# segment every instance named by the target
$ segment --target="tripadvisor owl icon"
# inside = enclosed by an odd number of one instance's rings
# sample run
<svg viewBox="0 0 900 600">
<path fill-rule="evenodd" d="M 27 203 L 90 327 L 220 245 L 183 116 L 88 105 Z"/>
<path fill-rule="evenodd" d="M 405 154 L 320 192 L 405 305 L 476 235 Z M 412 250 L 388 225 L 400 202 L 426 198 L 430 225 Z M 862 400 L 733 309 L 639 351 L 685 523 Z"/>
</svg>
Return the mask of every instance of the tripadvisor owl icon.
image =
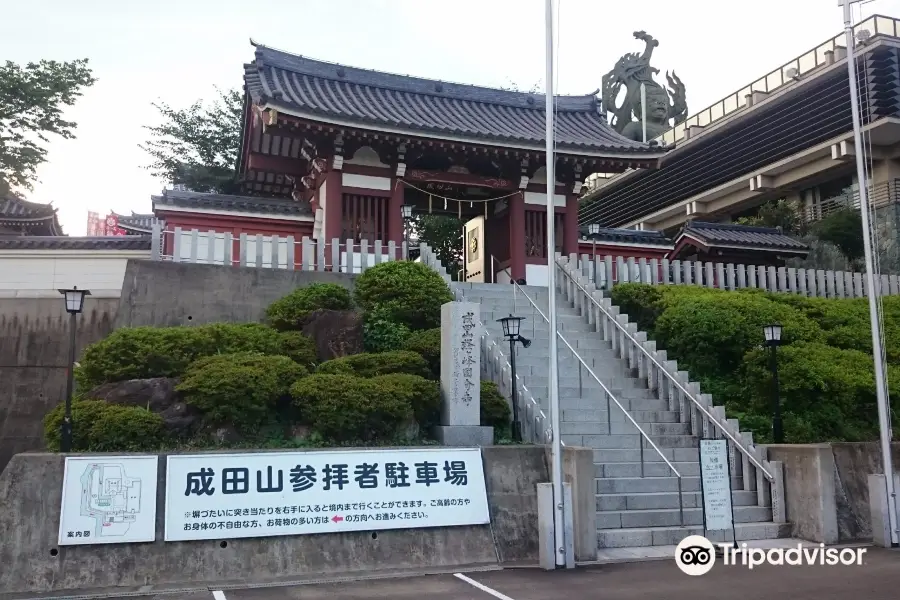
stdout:
<svg viewBox="0 0 900 600">
<path fill-rule="evenodd" d="M 716 555 L 714 545 L 703 536 L 693 535 L 685 538 L 676 546 L 675 557 L 676 564 L 681 571 L 690 576 L 699 576 L 707 573 L 714 567 Z"/>
</svg>

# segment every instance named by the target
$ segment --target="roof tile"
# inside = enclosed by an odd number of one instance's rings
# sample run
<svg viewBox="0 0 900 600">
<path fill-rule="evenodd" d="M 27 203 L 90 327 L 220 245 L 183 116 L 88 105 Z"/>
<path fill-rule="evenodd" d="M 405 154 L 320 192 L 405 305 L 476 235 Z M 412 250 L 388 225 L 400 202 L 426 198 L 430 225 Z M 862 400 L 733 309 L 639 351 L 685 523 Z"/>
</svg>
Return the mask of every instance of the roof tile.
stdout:
<svg viewBox="0 0 900 600">
<path fill-rule="evenodd" d="M 308 202 L 298 202 L 292 199 L 263 198 L 248 196 L 240 196 L 169 190 L 164 190 L 161 196 L 151 196 L 154 204 L 154 210 L 164 209 L 166 205 L 190 208 L 203 208 L 246 212 L 269 213 L 273 215 L 312 215 L 312 209 Z"/>
<path fill-rule="evenodd" d="M 755 227 L 732 224 L 713 223 L 692 221 L 687 223 L 682 231 L 682 236 L 689 235 L 709 246 L 736 246 L 749 248 L 782 250 L 790 252 L 805 252 L 809 249 L 808 245 L 785 234 L 777 228 Z"/>
</svg>

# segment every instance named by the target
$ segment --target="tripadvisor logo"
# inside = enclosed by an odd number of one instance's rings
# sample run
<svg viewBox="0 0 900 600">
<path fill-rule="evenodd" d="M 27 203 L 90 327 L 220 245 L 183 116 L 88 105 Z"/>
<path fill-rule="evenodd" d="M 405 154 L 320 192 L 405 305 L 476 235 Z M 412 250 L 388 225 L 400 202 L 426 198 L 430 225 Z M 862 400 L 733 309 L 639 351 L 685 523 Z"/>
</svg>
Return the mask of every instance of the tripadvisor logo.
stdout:
<svg viewBox="0 0 900 600">
<path fill-rule="evenodd" d="M 721 558 L 724 565 L 743 565 L 750 569 L 765 564 L 780 566 L 787 565 L 791 566 L 808 565 L 834 566 L 839 564 L 845 566 L 862 565 L 867 548 L 826 548 L 825 543 L 814 546 L 805 546 L 801 544 L 787 548 L 750 548 L 747 543 L 742 543 L 740 548 L 735 548 L 731 542 L 717 544 L 722 554 Z M 682 540 L 676 548 L 675 554 L 676 566 L 687 575 L 696 576 L 707 574 L 713 567 L 717 559 L 714 545 L 706 537 L 693 535 Z"/>
</svg>

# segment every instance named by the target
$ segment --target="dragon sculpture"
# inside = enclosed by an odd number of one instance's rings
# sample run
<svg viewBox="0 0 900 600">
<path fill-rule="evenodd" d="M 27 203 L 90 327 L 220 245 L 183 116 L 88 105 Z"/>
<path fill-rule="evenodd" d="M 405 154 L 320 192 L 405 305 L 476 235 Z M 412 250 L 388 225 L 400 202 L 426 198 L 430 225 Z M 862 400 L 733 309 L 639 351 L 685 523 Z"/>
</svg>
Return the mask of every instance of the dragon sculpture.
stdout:
<svg viewBox="0 0 900 600">
<path fill-rule="evenodd" d="M 611 71 L 602 78 L 602 104 L 606 112 L 613 114 L 610 123 L 614 130 L 628 138 L 637 141 L 643 141 L 643 130 L 641 120 L 641 84 L 645 84 L 647 106 L 646 117 L 647 141 L 652 140 L 687 119 L 687 109 L 685 87 L 674 71 L 665 73 L 669 87 L 668 91 L 653 80 L 653 76 L 660 71 L 649 64 L 654 49 L 659 45 L 658 41 L 644 31 L 634 32 L 634 37 L 646 43 L 643 53 L 630 53 L 622 56 Z M 626 92 L 619 106 L 617 100 L 624 85 Z"/>
</svg>

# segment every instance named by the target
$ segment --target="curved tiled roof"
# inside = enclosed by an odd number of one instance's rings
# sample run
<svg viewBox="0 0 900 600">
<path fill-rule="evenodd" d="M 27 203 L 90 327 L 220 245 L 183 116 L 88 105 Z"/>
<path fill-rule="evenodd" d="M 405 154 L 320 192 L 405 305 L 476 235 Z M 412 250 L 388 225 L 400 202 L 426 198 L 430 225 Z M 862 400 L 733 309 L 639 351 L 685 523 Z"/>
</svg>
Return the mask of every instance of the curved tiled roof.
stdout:
<svg viewBox="0 0 900 600">
<path fill-rule="evenodd" d="M 119 227 L 136 231 L 151 231 L 153 224 L 156 219 L 155 214 L 139 214 L 132 212 L 132 215 L 121 215 L 117 214 Z"/>
<path fill-rule="evenodd" d="M 668 247 L 672 246 L 672 240 L 668 239 L 663 232 L 659 231 L 648 230 L 644 231 L 624 228 L 607 228 L 601 227 L 597 233 L 591 234 L 589 225 L 583 225 L 579 227 L 579 235 L 588 240 L 592 240 L 619 243 L 641 244 L 654 245 Z"/>
<path fill-rule="evenodd" d="M 147 235 L 133 236 L 101 236 L 79 237 L 57 236 L 0 236 L 0 249 L 5 250 L 144 250 L 151 250 L 151 236 Z"/>
<path fill-rule="evenodd" d="M 36 224 L 41 223 L 51 235 L 62 235 L 62 228 L 58 222 L 57 211 L 51 204 L 41 204 L 27 201 L 11 193 L 0 196 L 0 221 L 8 223 L 25 223 Z"/>
<path fill-rule="evenodd" d="M 165 210 L 166 205 L 188 208 L 200 208 L 226 210 L 241 212 L 268 213 L 274 216 L 282 215 L 305 216 L 312 214 L 312 210 L 308 202 L 300 202 L 290 199 L 275 199 L 184 191 L 164 190 L 161 196 L 152 196 L 154 210 Z"/>
<path fill-rule="evenodd" d="M 545 137 L 545 95 L 451 83 L 349 67 L 292 54 L 255 44 L 255 62 L 245 65 L 245 86 L 254 101 L 297 116 L 355 124 L 449 135 L 471 139 L 518 143 L 542 149 Z M 606 122 L 595 94 L 580 96 L 557 96 L 556 142 L 558 147 L 597 152 L 662 155 L 661 149 L 630 140 L 616 133 Z"/>
<path fill-rule="evenodd" d="M 743 247 L 750 249 L 762 249 L 792 252 L 808 252 L 809 246 L 785 234 L 779 229 L 775 228 L 759 227 L 730 224 L 689 221 L 684 227 L 679 238 L 686 235 L 698 240 L 708 246 L 720 246 Z"/>
</svg>

